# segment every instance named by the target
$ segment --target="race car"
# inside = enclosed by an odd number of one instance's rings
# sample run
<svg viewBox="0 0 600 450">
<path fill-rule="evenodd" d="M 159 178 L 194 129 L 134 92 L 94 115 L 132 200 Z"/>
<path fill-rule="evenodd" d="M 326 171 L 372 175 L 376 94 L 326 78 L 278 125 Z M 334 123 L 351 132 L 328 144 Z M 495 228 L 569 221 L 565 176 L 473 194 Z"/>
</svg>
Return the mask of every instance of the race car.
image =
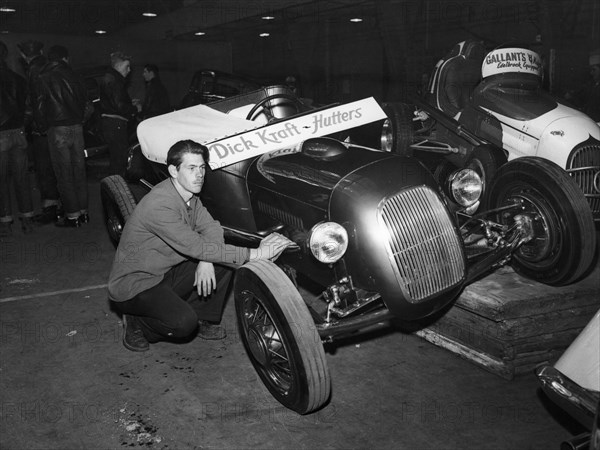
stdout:
<svg viewBox="0 0 600 450">
<path fill-rule="evenodd" d="M 506 163 L 497 173 L 495 184 L 490 187 L 490 211 L 473 216 L 463 213 L 480 199 L 482 184 L 478 175 L 471 169 L 457 169 L 442 188 L 420 160 L 354 145 L 330 137 L 337 132 L 385 117 L 374 98 L 304 111 L 284 87 L 270 87 L 208 105 L 200 105 L 142 121 L 138 130 L 140 145 L 132 150 L 127 180 L 114 175 L 101 180 L 101 194 L 109 235 L 117 243 L 125 222 L 144 193 L 168 174 L 165 162 L 168 148 L 180 139 L 193 139 L 209 146 L 210 158 L 201 197 L 203 203 L 224 228 L 226 243 L 255 247 L 267 235 L 275 230 L 297 243 L 297 249 L 284 253 L 276 262 L 254 261 L 237 268 L 233 292 L 239 333 L 250 360 L 267 389 L 281 404 L 303 415 L 322 408 L 331 396 L 331 382 L 323 344 L 388 325 L 391 319 L 419 320 L 447 308 L 467 283 L 508 262 L 522 275 L 552 285 L 567 285 L 585 276 L 593 260 L 596 236 L 591 215 L 580 215 L 572 205 L 584 201 L 575 182 L 553 162 L 530 156 Z M 301 296 L 299 286 L 306 288 Z"/>
<path fill-rule="evenodd" d="M 388 103 L 383 105 L 389 118 L 381 124 L 381 149 L 419 156 L 426 154 L 445 156 L 435 162 L 434 168 L 441 178 L 455 167 L 470 167 L 478 172 L 486 185 L 490 184 L 500 166 L 508 161 L 527 156 L 537 156 L 556 163 L 574 179 L 585 197 L 596 221 L 600 221 L 600 127 L 590 117 L 560 102 L 542 88 L 542 60 L 537 53 L 525 48 L 499 48 L 487 53 L 484 44 L 478 41 L 470 40 L 458 43 L 436 66 L 430 79 L 426 95 L 410 104 Z"/>
</svg>

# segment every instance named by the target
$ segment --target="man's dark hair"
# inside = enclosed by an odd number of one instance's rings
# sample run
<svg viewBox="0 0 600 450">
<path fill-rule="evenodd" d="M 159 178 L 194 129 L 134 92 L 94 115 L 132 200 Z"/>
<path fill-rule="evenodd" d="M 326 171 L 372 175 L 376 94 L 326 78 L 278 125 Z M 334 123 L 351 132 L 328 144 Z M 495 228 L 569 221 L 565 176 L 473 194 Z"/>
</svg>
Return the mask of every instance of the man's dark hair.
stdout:
<svg viewBox="0 0 600 450">
<path fill-rule="evenodd" d="M 154 64 L 147 64 L 143 67 L 149 72 L 151 72 L 153 73 L 155 77 L 159 77 L 159 71 L 158 67 Z"/>
<path fill-rule="evenodd" d="M 69 57 L 69 54 L 67 48 L 63 46 L 59 45 L 53 45 L 49 50 L 47 55 L 49 60 L 54 62 L 62 60 Z"/>
<path fill-rule="evenodd" d="M 207 147 L 192 140 L 182 140 L 174 144 L 169 150 L 167 156 L 167 165 L 174 165 L 178 170 L 185 154 L 189 153 L 202 155 L 205 163 L 208 163 L 209 159 L 209 151 Z"/>
<path fill-rule="evenodd" d="M 7 58 L 8 52 L 7 46 L 3 43 L 5 42 L 0 41 L 0 60 L 4 61 Z"/>
</svg>

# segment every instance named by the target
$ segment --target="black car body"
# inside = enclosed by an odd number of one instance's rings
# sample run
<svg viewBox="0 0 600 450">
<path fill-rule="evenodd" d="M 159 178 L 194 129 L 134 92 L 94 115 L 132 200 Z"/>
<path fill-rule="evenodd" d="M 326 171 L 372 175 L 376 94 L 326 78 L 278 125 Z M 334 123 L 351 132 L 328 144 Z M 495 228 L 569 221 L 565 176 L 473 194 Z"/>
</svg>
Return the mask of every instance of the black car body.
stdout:
<svg viewBox="0 0 600 450">
<path fill-rule="evenodd" d="M 463 212 L 479 198 L 482 182 L 473 171 L 463 169 L 449 175 L 448 183 L 440 185 L 419 159 L 356 146 L 326 136 L 319 137 L 207 172 L 201 199 L 214 217 L 223 224 L 227 242 L 254 247 L 273 230 L 283 234 L 296 243 L 298 249 L 284 253 L 276 262 L 254 261 L 237 269 L 234 293 L 240 335 L 253 364 L 268 389 L 282 404 L 302 414 L 323 407 L 330 395 L 330 380 L 321 340 L 330 341 L 386 324 L 389 319 L 413 320 L 423 318 L 449 305 L 464 286 L 494 268 L 511 261 L 516 270 L 526 276 L 554 285 L 571 283 L 584 275 L 592 261 L 595 236 L 591 216 L 584 220 L 568 206 L 577 186 L 562 170 L 548 161 L 526 158 L 506 164 L 498 174 L 497 185 L 491 187 L 491 210 L 474 217 Z M 117 242 L 126 219 L 145 190 L 167 175 L 164 163 L 150 162 L 134 147 L 130 159 L 129 182 L 114 176 L 102 180 L 101 187 L 109 234 Z M 300 105 L 289 106 L 290 97 L 285 91 L 275 87 L 218 102 L 221 111 L 228 111 L 246 100 L 270 110 L 268 117 L 306 116 Z M 303 298 L 298 291 L 299 283 L 318 289 L 317 295 Z"/>
</svg>

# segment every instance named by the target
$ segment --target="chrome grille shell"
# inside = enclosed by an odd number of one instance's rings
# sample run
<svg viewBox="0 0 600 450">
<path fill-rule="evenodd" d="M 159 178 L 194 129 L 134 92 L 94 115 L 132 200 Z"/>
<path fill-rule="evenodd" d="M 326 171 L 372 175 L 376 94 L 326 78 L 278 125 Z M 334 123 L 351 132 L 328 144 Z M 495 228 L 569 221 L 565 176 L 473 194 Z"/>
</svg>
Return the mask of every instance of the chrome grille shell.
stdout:
<svg viewBox="0 0 600 450">
<path fill-rule="evenodd" d="M 385 246 L 398 283 L 407 301 L 411 303 L 421 303 L 454 287 L 465 280 L 466 264 L 463 246 L 452 221 L 444 205 L 434 190 L 429 187 L 421 185 L 400 192 L 383 200 L 378 206 L 378 219 L 381 232 L 385 234 Z"/>
<path fill-rule="evenodd" d="M 580 144 L 573 149 L 568 158 L 566 170 L 571 175 L 583 192 L 590 206 L 595 221 L 600 221 L 600 142 L 592 138 L 587 141 Z"/>
</svg>

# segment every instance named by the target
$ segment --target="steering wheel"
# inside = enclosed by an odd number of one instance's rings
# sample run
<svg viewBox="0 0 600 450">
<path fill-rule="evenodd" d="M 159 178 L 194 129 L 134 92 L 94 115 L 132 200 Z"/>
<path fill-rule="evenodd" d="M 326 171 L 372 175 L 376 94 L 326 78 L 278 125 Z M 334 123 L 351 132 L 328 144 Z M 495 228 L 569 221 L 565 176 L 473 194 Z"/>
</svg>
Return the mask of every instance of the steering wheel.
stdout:
<svg viewBox="0 0 600 450">
<path fill-rule="evenodd" d="M 268 117 L 268 123 L 276 119 L 272 111 L 273 108 L 281 106 L 283 104 L 290 104 L 294 106 L 297 112 L 301 111 L 304 105 L 298 98 L 293 95 L 287 94 L 274 94 L 260 100 L 249 112 L 246 117 L 246 120 L 254 120 L 256 113 L 263 108 L 262 114 L 263 113 Z M 273 100 L 278 100 L 285 100 L 276 104 L 267 105 L 267 103 Z"/>
</svg>

